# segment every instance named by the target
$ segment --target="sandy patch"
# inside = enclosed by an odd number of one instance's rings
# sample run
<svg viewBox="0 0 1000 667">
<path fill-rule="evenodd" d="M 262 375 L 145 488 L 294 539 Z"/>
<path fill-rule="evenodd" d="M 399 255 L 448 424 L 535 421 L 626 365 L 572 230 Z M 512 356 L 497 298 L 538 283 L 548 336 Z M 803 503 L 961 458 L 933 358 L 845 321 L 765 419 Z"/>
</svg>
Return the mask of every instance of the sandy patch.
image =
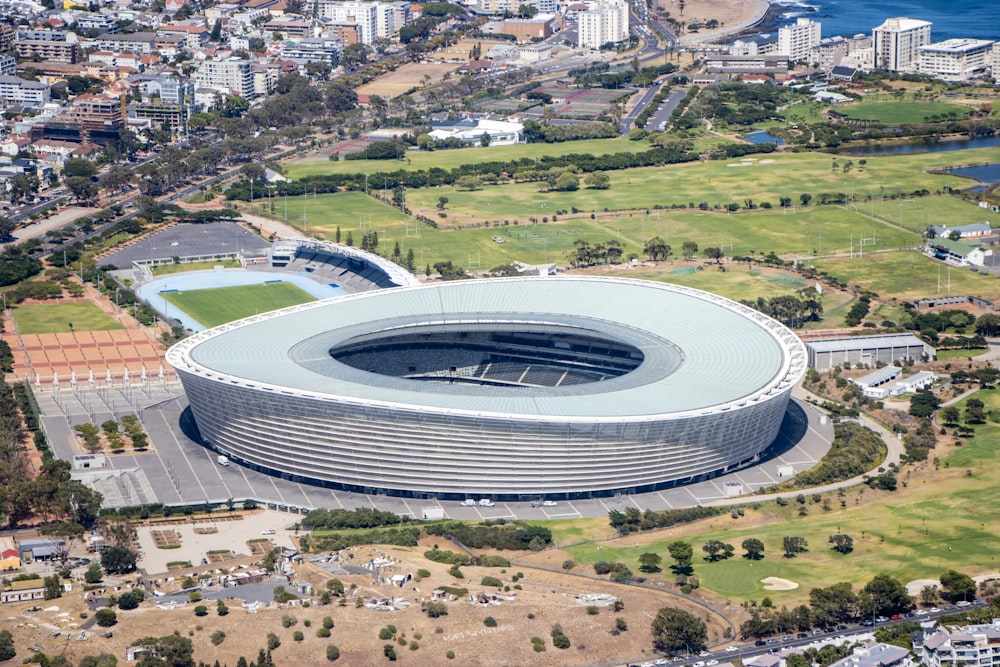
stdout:
<svg viewBox="0 0 1000 667">
<path fill-rule="evenodd" d="M 772 159 L 763 159 L 759 161 L 759 164 L 772 164 L 776 162 L 776 160 Z"/>
<path fill-rule="evenodd" d="M 918 596 L 925 586 L 932 585 L 940 587 L 940 581 L 935 579 L 919 579 L 908 582 L 905 586 L 908 594 L 912 596 Z"/>
<path fill-rule="evenodd" d="M 782 591 L 794 590 L 800 587 L 798 583 L 785 579 L 771 576 L 761 580 L 765 590 Z"/>
</svg>

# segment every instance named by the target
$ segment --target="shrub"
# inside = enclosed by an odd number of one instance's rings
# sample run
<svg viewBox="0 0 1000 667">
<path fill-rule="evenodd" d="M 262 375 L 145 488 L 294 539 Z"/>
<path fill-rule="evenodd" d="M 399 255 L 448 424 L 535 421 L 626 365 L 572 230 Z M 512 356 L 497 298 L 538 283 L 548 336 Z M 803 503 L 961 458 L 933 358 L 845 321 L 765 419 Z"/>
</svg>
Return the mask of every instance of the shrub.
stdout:
<svg viewBox="0 0 1000 667">
<path fill-rule="evenodd" d="M 304 635 L 302 631 L 295 631 L 293 634 L 293 640 L 297 642 L 300 642 L 304 640 Z"/>
<path fill-rule="evenodd" d="M 586 611 L 588 615 L 595 615 L 599 614 L 599 608 L 596 606 L 591 605 L 586 607 Z"/>
<path fill-rule="evenodd" d="M 431 572 L 429 570 L 421 568 L 422 569 L 418 569 L 416 576 L 423 579 L 429 578 L 431 576 Z"/>
<path fill-rule="evenodd" d="M 572 559 L 568 559 L 562 562 L 562 568 L 565 570 L 572 570 L 576 565 L 575 561 L 571 560 Z"/>
<path fill-rule="evenodd" d="M 281 646 L 281 642 L 278 636 L 274 633 L 268 633 L 267 638 L 267 648 L 272 651 Z"/>
<path fill-rule="evenodd" d="M 218 646 L 225 640 L 226 636 L 225 632 L 221 630 L 217 630 L 210 635 L 211 642 L 214 646 Z"/>
<path fill-rule="evenodd" d="M 539 637 L 532 637 L 531 641 L 534 652 L 542 652 L 546 651 L 545 643 L 543 639 Z"/>
<path fill-rule="evenodd" d="M 316 636 L 320 638 L 327 638 L 331 636 L 331 633 L 329 629 L 320 627 L 316 630 Z"/>
<path fill-rule="evenodd" d="M 454 564 L 449 570 L 449 575 L 457 579 L 463 579 L 464 575 L 457 564 Z"/>
<path fill-rule="evenodd" d="M 189 593 L 189 601 L 194 602 L 200 601 L 202 598 L 202 594 L 198 591 L 193 591 Z"/>
<path fill-rule="evenodd" d="M 379 639 L 384 641 L 393 638 L 394 633 L 387 628 L 384 627 L 380 629 L 378 636 Z"/>
<path fill-rule="evenodd" d="M 328 661 L 336 661 L 340 656 L 340 652 L 338 647 L 334 645 L 328 645 L 326 649 L 326 657 Z"/>
<path fill-rule="evenodd" d="M 217 605 L 217 614 L 220 616 L 224 616 L 228 615 L 229 611 L 229 607 L 220 600 Z"/>
<path fill-rule="evenodd" d="M 448 612 L 446 604 L 442 602 L 429 602 L 426 607 L 426 611 L 429 617 L 433 618 L 437 618 L 448 614 Z"/>
<path fill-rule="evenodd" d="M 491 616 L 489 616 L 484 619 L 484 625 L 487 627 L 497 627 L 497 621 Z"/>
<path fill-rule="evenodd" d="M 312 624 L 310 619 L 305 619 L 303 622 L 304 626 L 307 627 L 311 627 Z"/>
<path fill-rule="evenodd" d="M 194 608 L 195 615 L 200 617 L 208 614 L 208 608 L 204 605 L 199 605 Z"/>
<path fill-rule="evenodd" d="M 417 641 L 410 641 L 408 646 L 409 650 L 414 651 L 418 650 L 419 649 L 419 645 Z"/>
<path fill-rule="evenodd" d="M 454 651 L 450 650 L 448 651 L 447 651 L 445 655 L 447 659 L 451 660 L 455 658 L 455 654 Z"/>
<path fill-rule="evenodd" d="M 490 576 L 484 576 L 481 582 L 481 585 L 491 587 L 501 588 L 503 586 L 502 582 L 498 579 L 494 577 Z"/>
<path fill-rule="evenodd" d="M 385 644 L 383 648 L 383 652 L 385 657 L 386 657 L 391 661 L 396 661 L 397 657 L 394 646 L 390 644 Z"/>
<path fill-rule="evenodd" d="M 334 626 L 334 622 L 332 618 L 328 616 L 323 618 L 322 623 L 323 627 L 327 629 L 332 629 Z"/>
<path fill-rule="evenodd" d="M 282 616 L 282 627 L 287 629 L 295 625 L 298 621 L 293 617 L 287 614 Z"/>
<path fill-rule="evenodd" d="M 111 609 L 104 608 L 99 610 L 95 613 L 96 623 L 101 627 L 109 627 L 114 626 L 117 622 L 117 614 Z"/>
</svg>

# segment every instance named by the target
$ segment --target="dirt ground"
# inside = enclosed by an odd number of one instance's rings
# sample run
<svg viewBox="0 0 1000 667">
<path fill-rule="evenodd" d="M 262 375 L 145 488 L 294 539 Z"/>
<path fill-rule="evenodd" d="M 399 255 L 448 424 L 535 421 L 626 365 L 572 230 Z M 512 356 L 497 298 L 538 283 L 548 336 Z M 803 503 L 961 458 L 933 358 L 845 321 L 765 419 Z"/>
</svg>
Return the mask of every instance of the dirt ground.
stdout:
<svg viewBox="0 0 1000 667">
<path fill-rule="evenodd" d="M 429 561 L 422 555 L 438 538 L 414 547 L 360 547 L 352 551 L 356 564 L 378 554 L 396 561 L 382 575 L 415 573 L 422 568 L 429 570 L 432 577 L 400 587 L 373 584 L 367 575 L 339 576 L 350 592 L 346 605 L 269 607 L 252 614 L 243 610 L 234 600 L 225 618 L 212 613 L 196 618 L 191 603 L 172 610 L 160 610 L 147 601 L 134 611 L 118 611 L 118 622 L 107 639 L 102 628 L 92 627 L 84 641 L 79 639 L 80 613 L 86 611 L 80 586 L 62 599 L 4 606 L 1 625 L 11 629 L 19 653 L 10 664 L 20 664 L 30 650 L 40 649 L 51 655 L 64 652 L 76 663 L 82 656 L 110 652 L 123 661 L 125 648 L 137 637 L 160 636 L 176 631 L 193 639 L 196 660 L 233 665 L 241 654 L 253 658 L 271 631 L 282 640 L 273 657 L 278 665 L 323 663 L 327 644 L 335 644 L 341 651 L 340 663 L 358 667 L 386 664 L 383 647 L 388 641 L 377 639 L 380 628 L 392 624 L 399 630 L 394 644 L 400 665 L 458 664 L 472 666 L 540 665 L 561 666 L 635 658 L 651 652 L 649 623 L 660 607 L 685 605 L 684 601 L 659 591 L 525 566 L 505 568 L 462 567 L 464 579 L 454 579 L 448 572 L 450 566 Z M 447 601 L 448 615 L 431 620 L 419 606 L 438 585 L 467 587 L 472 594 L 497 591 L 480 585 L 485 575 L 499 578 L 517 598 L 491 607 L 470 604 L 467 599 Z M 404 597 L 412 606 L 393 613 L 355 607 L 354 597 Z M 588 613 L 587 604 L 575 597 L 582 594 L 605 594 L 621 598 L 625 609 L 615 613 L 610 606 L 598 606 L 596 614 Z M 331 575 L 312 563 L 297 566 L 298 577 L 322 588 Z M 554 648 L 549 631 L 558 623 L 573 643 L 568 650 Z M 201 547 L 225 548 L 232 540 L 221 534 L 199 535 L 207 541 Z M 329 639 L 316 637 L 324 616 L 330 616 L 336 624 Z M 617 635 L 610 633 L 618 616 L 626 619 L 628 630 Z M 535 653 L 529 639 L 536 636 L 545 639 L 546 652 Z M 723 627 L 719 619 L 710 618 L 710 637 L 720 637 Z M 209 636 L 219 629 L 227 635 L 219 646 L 213 646 Z M 297 621 L 293 627 L 282 628 L 282 616 L 288 614 Z M 692 605 L 687 608 L 704 619 L 708 612 Z M 488 615 L 497 620 L 494 628 L 483 624 Z M 293 641 L 295 630 L 304 633 L 303 641 Z M 523 574 L 514 590 L 513 576 L 519 572 Z M 446 652 L 455 652 L 455 662 L 448 663 Z M 54 633 L 74 632 L 72 640 Z"/>
<path fill-rule="evenodd" d="M 389 72 L 362 86 L 357 89 L 357 94 L 378 95 L 386 99 L 392 98 L 404 93 L 412 87 L 424 85 L 424 77 L 429 76 L 432 84 L 440 82 L 446 74 L 454 71 L 461 65 L 452 63 L 408 63 L 399 67 L 393 72 Z M 467 50 L 463 63 L 467 61 Z"/>
</svg>

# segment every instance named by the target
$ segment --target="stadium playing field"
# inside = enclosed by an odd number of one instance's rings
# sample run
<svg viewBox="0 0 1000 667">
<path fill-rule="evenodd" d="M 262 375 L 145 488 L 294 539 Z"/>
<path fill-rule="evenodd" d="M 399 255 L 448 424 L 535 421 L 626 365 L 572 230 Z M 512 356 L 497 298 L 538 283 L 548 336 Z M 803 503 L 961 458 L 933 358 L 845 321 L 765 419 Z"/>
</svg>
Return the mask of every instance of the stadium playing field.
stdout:
<svg viewBox="0 0 1000 667">
<path fill-rule="evenodd" d="M 172 292 L 161 292 L 160 296 L 201 324 L 209 328 L 256 314 L 313 301 L 313 297 L 291 283 L 283 282 L 275 282 L 262 284 Z"/>
<path fill-rule="evenodd" d="M 77 302 L 73 303 L 62 303 L 19 305 L 13 309 L 13 315 L 21 335 L 60 333 L 67 333 L 71 331 L 104 331 L 124 328 L 121 324 L 98 308 L 95 304 L 88 302 Z"/>
</svg>

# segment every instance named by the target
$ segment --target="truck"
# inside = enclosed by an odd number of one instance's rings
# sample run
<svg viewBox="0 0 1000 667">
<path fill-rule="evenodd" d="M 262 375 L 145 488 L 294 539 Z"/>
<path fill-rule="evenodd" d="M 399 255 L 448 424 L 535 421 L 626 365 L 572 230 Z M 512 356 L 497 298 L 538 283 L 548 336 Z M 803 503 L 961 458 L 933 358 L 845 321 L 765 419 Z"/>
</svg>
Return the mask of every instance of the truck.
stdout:
<svg viewBox="0 0 1000 667">
<path fill-rule="evenodd" d="M 230 459 L 225 455 L 220 454 L 217 458 L 217 462 L 220 466 L 227 467 L 230 465 Z"/>
</svg>

